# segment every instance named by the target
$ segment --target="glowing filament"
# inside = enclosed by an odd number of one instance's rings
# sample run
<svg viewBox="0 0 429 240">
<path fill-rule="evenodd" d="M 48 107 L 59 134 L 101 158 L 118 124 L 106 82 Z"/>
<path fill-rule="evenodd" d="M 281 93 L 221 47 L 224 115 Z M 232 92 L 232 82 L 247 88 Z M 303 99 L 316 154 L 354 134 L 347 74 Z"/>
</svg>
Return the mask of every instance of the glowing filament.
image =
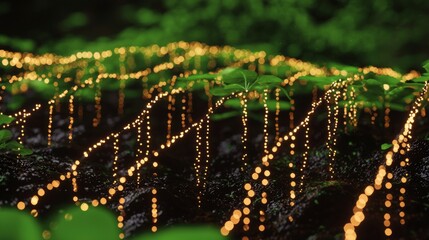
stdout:
<svg viewBox="0 0 429 240">
<path fill-rule="evenodd" d="M 277 142 L 280 136 L 279 118 L 280 110 L 280 88 L 277 88 L 275 91 L 276 108 L 275 113 L 275 142 Z"/>
<path fill-rule="evenodd" d="M 48 134 L 47 138 L 48 138 L 47 142 L 48 146 L 51 146 L 52 142 L 52 127 L 53 115 L 52 117 L 53 113 L 53 109 L 54 107 L 53 102 L 50 102 L 49 105 L 49 110 L 48 127 Z"/>
<path fill-rule="evenodd" d="M 94 109 L 95 107 L 95 116 L 93 119 L 93 127 L 97 127 L 99 124 L 101 120 L 101 90 L 100 77 L 97 77 L 96 81 L 95 90 L 95 95 L 94 99 L 95 103 Z"/>
<path fill-rule="evenodd" d="M 242 159 L 241 159 L 244 165 L 245 166 L 240 169 L 244 172 L 244 168 L 245 167 L 246 167 L 248 163 L 247 148 L 247 133 L 248 129 L 247 124 L 248 119 L 247 106 L 247 93 L 248 95 L 247 89 L 244 94 L 245 95 L 241 95 L 242 97 L 241 101 L 242 111 L 242 122 L 243 130 L 241 138 L 243 151 L 242 155 Z"/>
<path fill-rule="evenodd" d="M 74 116 L 73 118 L 74 110 L 74 96 L 72 95 L 70 95 L 69 100 L 69 123 L 68 128 L 69 132 L 68 133 L 68 138 L 70 144 L 73 138 L 73 132 Z"/>
</svg>

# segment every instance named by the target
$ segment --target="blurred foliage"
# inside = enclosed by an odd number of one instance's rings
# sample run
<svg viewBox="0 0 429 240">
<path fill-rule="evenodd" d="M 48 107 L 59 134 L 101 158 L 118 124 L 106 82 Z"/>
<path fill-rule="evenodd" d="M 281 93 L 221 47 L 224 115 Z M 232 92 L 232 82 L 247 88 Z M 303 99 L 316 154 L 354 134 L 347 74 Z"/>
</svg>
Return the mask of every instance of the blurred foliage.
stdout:
<svg viewBox="0 0 429 240">
<path fill-rule="evenodd" d="M 60 211 L 57 217 L 50 221 L 48 225 L 50 229 L 42 232 L 41 228 L 37 221 L 30 215 L 15 209 L 0 208 L 0 240 L 29 240 L 42 239 L 63 240 L 73 239 L 86 240 L 102 239 L 105 240 L 114 239 L 118 239 L 119 230 L 115 216 L 110 211 L 100 207 L 96 208 L 90 207 L 85 212 L 74 206 Z M 148 233 L 137 236 L 131 239 L 138 240 L 142 239 L 161 240 L 197 240 L 201 239 L 224 240 L 228 239 L 221 236 L 219 230 L 211 226 L 195 226 L 189 225 L 187 226 L 172 227 L 168 229 L 162 230 L 157 233 Z"/>
<path fill-rule="evenodd" d="M 117 228 L 117 222 L 113 213 L 103 208 L 89 208 L 85 212 L 80 209 L 75 207 L 71 207 L 60 214 L 50 225 L 52 226 L 52 240 L 72 240 L 76 239 L 85 240 L 99 239 L 110 240 L 118 239 L 119 232 L 119 228 Z"/>
<path fill-rule="evenodd" d="M 10 209 L 0 208 L 0 240 L 37 240 L 41 239 L 42 233 L 41 228 L 31 215 L 20 212 L 14 209 Z"/>
<path fill-rule="evenodd" d="M 0 39 L 0 46 L 22 51 L 51 52 L 69 54 L 78 50 L 94 50 L 109 49 L 119 46 L 159 44 L 182 40 L 187 41 L 200 41 L 212 45 L 229 45 L 252 50 L 265 50 L 271 53 L 280 53 L 318 63 L 339 62 L 359 66 L 367 65 L 388 66 L 404 71 L 411 69 L 422 70 L 418 64 L 428 58 L 429 48 L 427 41 L 429 34 L 426 25 L 429 19 L 429 2 L 424 0 L 395 1 L 383 0 L 338 0 L 330 1 L 302 0 L 254 0 L 250 1 L 240 0 L 207 1 L 197 0 L 149 0 L 136 2 L 129 0 L 118 1 L 112 0 L 100 1 L 89 1 L 78 0 L 63 2 L 61 6 L 44 1 L 11 1 L 0 4 L 0 19 L 4 25 Z"/>
</svg>

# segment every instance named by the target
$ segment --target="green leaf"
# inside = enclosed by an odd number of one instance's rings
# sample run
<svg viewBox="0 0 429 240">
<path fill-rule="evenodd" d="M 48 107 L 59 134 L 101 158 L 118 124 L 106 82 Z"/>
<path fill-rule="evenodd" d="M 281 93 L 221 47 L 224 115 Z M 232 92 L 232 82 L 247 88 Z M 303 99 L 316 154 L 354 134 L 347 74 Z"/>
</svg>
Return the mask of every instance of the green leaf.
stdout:
<svg viewBox="0 0 429 240">
<path fill-rule="evenodd" d="M 227 84 L 229 85 L 225 85 L 224 88 L 225 89 L 230 90 L 236 92 L 240 92 L 246 89 L 241 85 L 239 84 Z"/>
<path fill-rule="evenodd" d="M 228 111 L 228 112 L 213 114 L 211 117 L 212 120 L 214 121 L 218 121 L 227 119 L 235 117 L 241 115 L 241 112 L 239 111 Z"/>
<path fill-rule="evenodd" d="M 211 89 L 210 88 L 210 93 L 215 96 L 227 96 L 233 93 L 234 91 L 229 90 L 222 87 L 216 87 Z"/>
<path fill-rule="evenodd" d="M 259 85 L 254 85 L 248 90 L 255 90 L 259 93 L 263 93 L 267 88 L 267 86 Z"/>
<path fill-rule="evenodd" d="M 197 74 L 195 75 L 191 75 L 187 77 L 179 78 L 177 79 L 184 80 L 194 81 L 197 80 L 214 80 L 216 79 L 218 75 L 216 74 Z"/>
<path fill-rule="evenodd" d="M 6 115 L 0 114 L 0 125 L 7 124 L 9 124 L 16 118 L 12 117 Z"/>
<path fill-rule="evenodd" d="M 55 224 L 52 224 L 52 239 L 71 240 L 79 239 L 84 240 L 100 239 L 107 240 L 114 240 L 118 239 L 119 229 L 118 230 L 116 220 L 113 214 L 109 211 L 100 207 L 89 207 L 88 211 L 83 211 L 77 207 L 73 207 L 65 210 L 66 215 L 62 214 L 56 219 Z"/>
<path fill-rule="evenodd" d="M 428 60 L 424 63 L 423 67 L 426 71 L 427 72 L 429 73 L 429 60 Z"/>
<path fill-rule="evenodd" d="M 12 111 L 16 111 L 20 109 L 23 106 L 26 99 L 27 98 L 21 95 L 14 95 L 11 100 L 7 104 L 7 108 Z"/>
<path fill-rule="evenodd" d="M 388 143 L 383 143 L 381 146 L 381 150 L 385 151 L 386 150 L 392 147 L 392 144 Z"/>
<path fill-rule="evenodd" d="M 429 81 L 429 75 L 425 75 L 415 78 L 413 78 L 412 81 L 418 83 L 423 83 L 427 81 Z"/>
<path fill-rule="evenodd" d="M 368 79 L 364 82 L 366 90 L 365 93 L 364 91 L 365 96 L 370 97 L 376 99 L 378 99 L 379 96 L 383 96 L 385 92 L 383 86 L 383 84 L 379 81 L 375 79 Z"/>
<path fill-rule="evenodd" d="M 76 92 L 76 95 L 80 96 L 82 100 L 87 101 L 89 102 L 94 101 L 95 94 L 95 90 L 90 88 L 86 88 L 82 89 L 78 89 Z"/>
<path fill-rule="evenodd" d="M 257 73 L 253 71 L 240 69 L 236 69 L 236 70 L 230 72 L 224 73 L 222 73 L 222 81 L 225 83 L 230 84 L 234 83 L 241 84 L 239 83 L 244 84 L 247 80 L 247 84 L 250 84 L 254 82 L 257 78 Z"/>
<path fill-rule="evenodd" d="M 363 105 L 363 107 L 367 107 L 372 108 L 374 106 L 378 109 L 382 109 L 383 107 L 383 103 L 375 99 L 371 99 L 364 97 L 360 96 L 362 97 L 358 99 L 361 101 L 358 101 L 359 103 Z"/>
<path fill-rule="evenodd" d="M 207 83 L 203 81 L 196 81 L 198 82 L 194 82 L 192 86 L 192 91 L 201 90 L 205 89 L 206 85 L 207 85 Z"/>
<path fill-rule="evenodd" d="M 46 99 L 50 99 L 52 98 L 54 93 L 55 93 L 55 86 L 52 84 L 47 84 L 43 81 L 34 81 L 28 80 L 28 83 L 29 87 L 37 92 Z"/>
<path fill-rule="evenodd" d="M 344 65 L 335 63 L 331 63 L 327 65 L 329 66 L 327 67 L 334 68 L 341 71 L 342 70 L 348 71 L 347 72 L 348 74 L 353 73 L 357 73 L 359 72 L 359 68 L 352 66 Z"/>
<path fill-rule="evenodd" d="M 281 88 L 281 90 L 287 98 L 291 101 L 292 99 L 289 95 L 287 91 L 285 91 L 287 90 L 282 87 L 279 87 L 280 90 Z"/>
<path fill-rule="evenodd" d="M 416 90 L 420 91 L 423 87 L 424 85 L 423 83 L 425 82 L 412 82 L 408 81 L 404 83 L 403 82 L 399 83 L 398 82 L 398 87 L 402 87 Z M 429 78 L 428 79 L 429 81 Z"/>
<path fill-rule="evenodd" d="M 41 227 L 37 223 L 36 219 L 32 217 L 28 213 L 17 211 L 19 210 L 4 208 L 0 208 L 0 239 L 26 240 L 36 240 L 41 239 L 42 233 Z"/>
<path fill-rule="evenodd" d="M 12 132 L 9 130 L 5 129 L 1 129 L 0 132 L 0 143 L 3 143 L 11 139 L 12 137 Z"/>
<path fill-rule="evenodd" d="M 407 110 L 406 108 L 406 104 L 404 103 L 401 104 L 397 103 L 389 103 L 389 105 L 390 109 L 396 111 L 400 111 L 402 112 Z"/>
<path fill-rule="evenodd" d="M 230 99 L 226 101 L 225 101 L 224 105 L 227 107 L 233 108 L 236 109 L 240 109 L 242 108 L 241 104 L 241 100 L 237 98 L 233 98 L 235 99 Z"/>
<path fill-rule="evenodd" d="M 162 15 L 159 14 L 155 11 L 151 9 L 147 8 L 142 8 L 137 11 L 137 14 L 135 14 L 136 19 L 136 23 L 137 22 L 145 26 L 149 26 L 151 25 L 159 22 Z"/>
<path fill-rule="evenodd" d="M 103 90 L 115 90 L 119 89 L 120 85 L 120 81 L 119 81 L 115 79 L 102 79 L 104 80 L 99 83 L 100 84 L 100 88 Z"/>
<path fill-rule="evenodd" d="M 323 76 L 312 76 L 306 75 L 308 76 L 303 76 L 298 79 L 306 83 L 310 83 L 315 85 L 319 87 L 319 88 L 323 88 L 324 86 L 332 84 L 332 82 L 333 82 L 341 78 L 340 76 L 333 76 L 327 77 Z"/>
<path fill-rule="evenodd" d="M 262 93 L 266 90 L 270 90 L 278 87 L 280 85 L 276 84 L 271 84 L 261 85 L 263 84 L 259 85 L 254 84 L 252 85 L 251 85 L 249 89 L 250 91 L 255 90 L 260 93 Z"/>
<path fill-rule="evenodd" d="M 392 87 L 392 86 L 396 86 L 400 81 L 399 79 L 389 76 L 385 75 L 377 75 L 377 80 L 384 84 L 387 84 Z"/>
<path fill-rule="evenodd" d="M 366 85 L 369 86 L 381 86 L 382 84 L 381 82 L 375 79 L 366 79 L 365 82 Z"/>
<path fill-rule="evenodd" d="M 220 75 L 225 75 L 237 70 L 240 70 L 237 68 L 236 68 L 229 67 L 225 68 L 220 71 Z"/>
<path fill-rule="evenodd" d="M 275 100 L 267 100 L 267 106 L 270 111 L 275 111 L 277 108 L 277 101 Z M 282 110 L 288 110 L 292 107 L 291 106 L 290 102 L 284 101 L 279 101 L 279 109 Z"/>
<path fill-rule="evenodd" d="M 68 30 L 76 28 L 81 27 L 87 24 L 88 20 L 88 17 L 82 12 L 76 12 L 71 14 L 58 24 L 60 25 L 62 29 L 64 29 Z"/>
<path fill-rule="evenodd" d="M 415 98 L 414 97 L 413 93 L 415 92 L 414 87 L 404 86 L 402 87 L 398 87 L 388 92 L 388 94 L 390 101 L 391 105 L 394 103 L 396 103 L 400 105 L 405 106 L 405 102 L 409 100 L 410 101 L 411 101 Z"/>
<path fill-rule="evenodd" d="M 23 145 L 14 140 L 12 141 L 8 141 L 10 142 L 5 143 L 4 148 L 8 150 L 15 151 L 19 151 L 19 150 L 24 148 Z"/>
<path fill-rule="evenodd" d="M 404 86 L 403 86 L 392 89 L 387 94 L 387 95 L 392 98 L 396 98 L 401 97 L 405 95 L 411 94 L 413 91 L 412 89 Z"/>
<path fill-rule="evenodd" d="M 25 156 L 30 155 L 34 152 L 30 149 L 24 148 L 18 151 L 20 155 Z"/>
<path fill-rule="evenodd" d="M 236 109 L 242 109 L 241 102 L 240 102 L 241 100 L 237 98 L 233 98 L 235 99 L 230 99 L 225 102 L 224 104 L 227 108 L 228 107 Z M 247 101 L 247 109 L 250 110 L 257 110 L 263 108 L 263 106 L 260 102 L 256 101 Z"/>
<path fill-rule="evenodd" d="M 276 76 L 272 75 L 261 75 L 263 76 L 259 76 L 256 81 L 259 84 L 278 84 L 284 81 L 280 78 Z"/>
</svg>

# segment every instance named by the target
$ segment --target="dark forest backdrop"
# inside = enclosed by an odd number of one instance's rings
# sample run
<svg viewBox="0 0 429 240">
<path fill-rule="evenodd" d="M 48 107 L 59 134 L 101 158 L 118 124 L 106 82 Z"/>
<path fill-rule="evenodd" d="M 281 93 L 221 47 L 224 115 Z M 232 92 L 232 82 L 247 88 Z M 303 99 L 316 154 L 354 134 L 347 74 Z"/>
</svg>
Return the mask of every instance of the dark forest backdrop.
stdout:
<svg viewBox="0 0 429 240">
<path fill-rule="evenodd" d="M 403 72 L 413 69 L 421 71 L 420 64 L 429 57 L 429 33 L 427 26 L 429 19 L 429 2 L 425 0 L 390 1 L 386 0 L 340 0 L 328 1 L 306 0 L 230 0 L 214 1 L 192 0 L 148 0 L 142 1 L 120 0 L 102 0 L 88 1 L 84 0 L 62 1 L 36 0 L 38 1 L 0 1 L 0 48 L 38 53 L 53 52 L 60 54 L 68 54 L 81 50 L 93 50 L 110 49 L 119 46 L 161 44 L 182 40 L 187 41 L 199 41 L 213 45 L 229 45 L 256 50 L 262 49 L 271 53 L 287 55 L 318 63 L 340 62 L 344 64 L 360 66 L 374 65 L 385 67 L 392 67 Z"/>
</svg>

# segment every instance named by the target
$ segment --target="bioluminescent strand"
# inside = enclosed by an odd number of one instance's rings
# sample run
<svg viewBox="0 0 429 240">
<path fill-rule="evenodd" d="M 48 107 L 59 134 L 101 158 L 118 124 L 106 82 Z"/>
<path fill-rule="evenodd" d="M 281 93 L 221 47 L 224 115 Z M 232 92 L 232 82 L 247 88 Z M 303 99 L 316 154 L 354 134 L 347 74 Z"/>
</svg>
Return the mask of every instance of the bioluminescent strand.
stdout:
<svg viewBox="0 0 429 240">
<path fill-rule="evenodd" d="M 391 181 L 394 175 L 389 170 L 393 163 L 393 157 L 396 153 L 403 157 L 409 148 L 409 142 L 412 138 L 412 128 L 423 101 L 426 101 L 429 84 L 426 82 L 419 96 L 415 99 L 410 112 L 401 132 L 392 142 L 393 147 L 385 155 L 385 160 L 384 164 L 380 165 L 373 184 L 369 185 L 365 188 L 364 193 L 360 195 L 353 211 L 353 215 L 348 223 L 344 225 L 344 229 L 345 239 L 356 239 L 357 237 L 355 230 L 365 219 L 365 215 L 363 212 L 369 201 L 369 197 L 373 194 L 375 190 L 381 190 L 383 186 L 383 182 L 386 182 L 384 186 L 387 190 L 392 189 L 392 185 Z M 388 238 L 393 235 L 393 231 L 391 227 L 391 214 L 387 212 L 384 215 L 384 221 L 383 221 L 385 228 L 384 235 Z M 403 187 L 400 188 L 400 197 L 399 201 L 400 207 L 400 224 L 406 223 L 404 219 L 405 213 L 403 210 L 405 204 L 403 195 L 406 193 L 406 189 Z M 389 210 L 392 204 L 393 196 L 391 193 L 387 193 L 384 205 Z M 401 176 L 401 182 L 405 183 L 407 180 L 406 176 Z M 407 157 L 404 162 L 401 167 L 405 167 L 407 162 Z"/>
<path fill-rule="evenodd" d="M 247 90 L 243 93 L 245 94 L 240 94 L 241 99 L 240 101 L 242 108 L 242 115 L 241 119 L 243 128 L 243 131 L 241 136 L 242 148 L 242 159 L 241 157 L 242 163 L 242 167 L 241 169 L 243 172 L 248 163 L 248 157 L 247 146 L 248 138 L 247 140 L 248 130 L 247 124 L 248 120 L 247 103 L 248 99 L 247 98 L 248 91 Z"/>
<path fill-rule="evenodd" d="M 209 100 L 207 115 L 200 120 L 194 123 L 192 117 L 194 95 L 190 89 L 181 96 L 180 121 L 182 130 L 178 135 L 173 135 L 170 122 L 170 135 L 165 143 L 156 148 L 150 147 L 150 108 L 162 98 L 177 99 L 172 96 L 178 92 L 170 87 L 173 81 L 162 80 L 150 87 L 148 76 L 192 64 L 202 68 L 202 58 L 208 54 L 212 57 L 228 53 L 233 57 L 227 59 L 232 66 L 244 66 L 251 70 L 256 70 L 254 62 L 265 64 L 265 52 L 252 53 L 227 47 L 211 47 L 200 44 L 191 44 L 180 42 L 161 47 L 156 45 L 145 48 L 133 47 L 116 49 L 112 51 L 96 52 L 82 52 L 66 57 L 51 55 L 36 56 L 0 51 L 0 57 L 5 56 L 1 63 L 5 66 L 37 70 L 37 66 L 64 65 L 65 70 L 71 66 L 84 69 L 90 60 L 108 59 L 116 54 L 120 59 L 125 54 L 122 65 L 132 66 L 126 59 L 133 58 L 134 54 L 143 54 L 146 63 L 151 62 L 151 57 L 170 55 L 170 62 L 163 63 L 139 72 L 127 74 L 124 72 L 99 75 L 95 82 L 99 83 L 102 78 L 113 78 L 125 84 L 127 79 L 141 79 L 143 88 L 142 93 L 144 99 L 151 99 L 151 106 L 147 105 L 144 111 L 135 121 L 125 127 L 122 131 L 137 130 L 137 151 L 134 165 L 127 170 L 128 176 L 115 176 L 114 181 L 106 196 L 91 201 L 92 206 L 105 205 L 114 195 L 123 193 L 124 182 L 137 171 L 138 183 L 141 166 L 150 162 L 153 169 L 153 177 L 156 178 L 156 169 L 158 165 L 156 158 L 164 149 L 168 149 L 178 140 L 189 134 L 191 130 L 195 129 L 200 138 L 198 143 L 200 155 L 199 168 L 199 183 L 204 189 L 206 185 L 210 154 L 210 114 L 220 106 L 218 101 L 213 108 Z M 298 149 L 297 132 L 300 128 L 305 129 L 304 152 L 302 156 L 302 167 L 305 167 L 309 148 L 309 126 L 310 116 L 321 101 L 313 98 L 312 109 L 306 119 L 295 127 L 295 99 L 291 100 L 292 107 L 288 117 L 291 131 L 280 139 L 279 133 L 281 120 L 279 116 L 279 90 L 275 90 L 276 108 L 274 126 L 276 131 L 274 147 L 268 152 L 267 134 L 266 95 L 264 106 L 264 152 L 261 165 L 255 168 L 250 181 L 243 184 L 248 196 L 243 200 L 244 208 L 234 210 L 232 215 L 221 230 L 226 236 L 239 222 L 243 223 L 244 239 L 248 239 L 251 218 L 257 214 L 259 221 L 258 231 L 264 232 L 266 215 L 263 209 L 257 210 L 251 215 L 251 204 L 260 201 L 263 205 L 268 202 L 267 192 L 254 186 L 266 186 L 269 182 L 270 171 L 268 170 L 269 162 L 279 150 L 283 141 L 289 141 L 288 152 L 293 156 Z M 118 161 L 119 145 L 116 141 L 120 138 L 121 131 L 102 139 L 83 153 L 84 157 L 74 162 L 70 171 L 40 189 L 30 200 L 30 204 L 35 207 L 30 211 L 34 216 L 38 215 L 36 206 L 47 192 L 59 187 L 61 182 L 71 179 L 72 186 L 76 193 L 72 199 L 85 211 L 88 209 L 89 203 L 80 203 L 77 193 L 77 184 L 78 168 L 94 149 L 109 142 L 115 145 L 114 163 Z M 335 151 L 336 132 L 338 125 L 339 98 L 347 102 L 344 108 L 344 122 L 348 116 L 350 124 L 356 126 L 358 107 L 354 99 L 356 95 L 353 91 L 349 96 L 344 92 L 338 91 L 341 85 L 331 87 L 334 96 L 330 96 L 332 101 L 328 104 L 332 111 L 328 132 L 331 132 L 331 148 Z M 282 85 L 292 86 L 300 77 L 308 75 L 315 76 L 325 75 L 329 72 L 335 75 L 349 75 L 345 70 L 327 70 L 302 61 L 281 56 L 275 56 L 267 61 L 271 67 L 287 64 L 298 71 L 285 79 Z M 301 179 L 298 175 L 297 163 L 291 162 L 291 187 L 290 198 L 292 207 L 297 193 L 295 188 L 299 180 L 299 190 L 302 190 L 304 175 L 301 171 Z M 157 230 L 158 211 L 157 187 L 151 186 L 151 202 L 152 232 Z M 400 188 L 399 194 L 386 193 L 386 202 L 398 199 L 401 220 L 405 220 L 404 204 L 405 186 Z M 402 77 L 392 70 L 369 67 L 358 70 L 363 73 L 368 72 L 392 76 L 397 78 Z M 69 138 L 71 142 L 73 106 L 76 100 L 81 104 L 81 100 L 69 91 Z M 118 227 L 122 229 L 126 215 L 124 207 L 125 199 L 121 196 L 118 201 Z M 247 145 L 247 107 L 243 108 L 242 118 L 246 112 L 246 122 L 242 121 L 244 130 L 242 134 L 243 148 Z M 52 142 L 53 122 L 53 108 L 50 116 L 49 146 Z M 241 94 L 241 102 L 258 95 L 252 92 Z M 101 111 L 101 101 L 95 98 L 95 119 L 97 119 L 98 105 Z M 18 75 L 10 77 L 7 81 L 18 82 L 25 79 Z M 212 97 L 208 91 L 214 82 L 208 82 L 204 90 L 209 99 Z M 41 80 L 48 84 L 52 84 L 51 76 L 42 76 Z M 182 56 L 173 53 L 179 47 L 186 50 Z M 386 182 L 385 188 L 392 182 L 391 173 L 386 170 L 386 175 L 390 182 Z M 26 203 L 20 201 L 17 206 L 21 210 L 26 208 Z M 47 107 L 60 103 L 58 93 L 55 101 Z M 406 184 L 407 174 L 401 177 L 401 184 Z M 82 84 L 92 84 L 92 78 L 87 78 Z M 398 152 L 407 151 L 401 142 Z M 413 79 L 414 75 L 404 75 L 402 79 Z M 79 116 L 83 116 L 83 109 L 77 106 Z M 385 213 L 386 224 L 391 217 L 390 213 Z M 61 79 L 61 74 L 56 76 L 57 87 Z M 141 146 L 145 140 L 147 146 L 144 152 Z M 77 74 L 76 79 L 84 79 L 81 73 Z M 360 205 L 367 200 L 362 194 Z M 96 93 L 102 89 L 95 85 Z M 386 233 L 392 230 L 386 225 Z M 250 158 L 244 150 L 242 155 Z M 384 114 L 388 117 L 388 113 L 386 108 Z M 23 128 L 25 122 L 19 121 Z M 79 81 L 78 87 L 84 88 Z M 213 62 L 207 65 L 215 67 Z M 330 159 L 336 159 L 333 153 Z M 273 68 L 269 71 L 273 72 L 277 69 Z M 385 118 L 385 126 L 389 123 Z M 172 102 L 172 108 L 177 106 Z M 405 159 L 405 165 L 410 161 Z M 293 216 L 288 216 L 291 222 Z M 121 233 L 120 238 L 126 237 Z M 378 109 L 371 109 L 373 113 Z M 325 95 L 324 101 L 329 98 Z"/>
</svg>

